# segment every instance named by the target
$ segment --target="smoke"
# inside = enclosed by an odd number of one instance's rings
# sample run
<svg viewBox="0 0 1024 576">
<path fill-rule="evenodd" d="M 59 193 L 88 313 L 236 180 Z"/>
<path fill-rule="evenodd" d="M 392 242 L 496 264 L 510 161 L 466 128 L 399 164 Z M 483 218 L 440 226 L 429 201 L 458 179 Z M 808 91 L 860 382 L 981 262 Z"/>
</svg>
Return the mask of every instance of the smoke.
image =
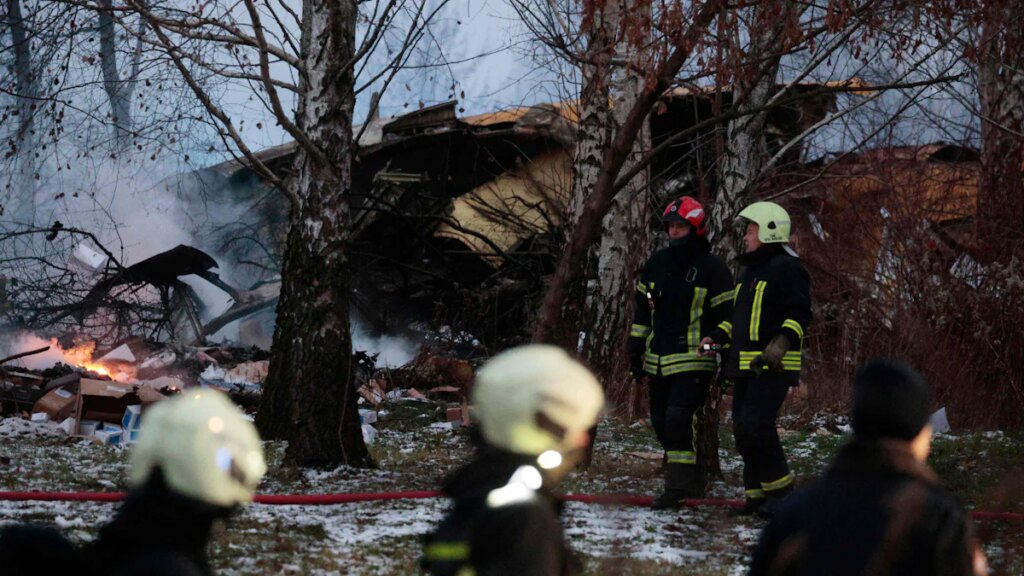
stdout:
<svg viewBox="0 0 1024 576">
<path fill-rule="evenodd" d="M 46 352 L 11 361 L 4 366 L 15 366 L 32 370 L 44 370 L 59 362 L 68 363 L 62 348 L 57 343 L 56 338 L 44 339 L 34 334 L 23 332 L 16 334 L 3 334 L 4 341 L 0 346 L 0 357 L 5 358 L 26 352 L 46 346 L 51 346 Z"/>
<path fill-rule="evenodd" d="M 398 335 L 386 335 L 375 336 L 370 334 L 360 319 L 353 315 L 351 319 L 352 350 L 364 351 L 370 354 L 379 354 L 376 363 L 378 367 L 399 367 L 407 364 L 415 358 L 419 351 L 420 344 L 409 338 Z"/>
<path fill-rule="evenodd" d="M 78 354 L 70 354 L 60 346 L 56 338 L 44 339 L 32 333 L 22 332 L 14 335 L 4 334 L 4 340 L 9 340 L 0 346 L 0 357 L 7 357 L 21 353 L 49 346 L 49 351 L 17 359 L 5 364 L 7 367 L 14 366 L 30 370 L 43 370 L 52 367 L 58 363 L 76 365 L 82 361 Z"/>
</svg>

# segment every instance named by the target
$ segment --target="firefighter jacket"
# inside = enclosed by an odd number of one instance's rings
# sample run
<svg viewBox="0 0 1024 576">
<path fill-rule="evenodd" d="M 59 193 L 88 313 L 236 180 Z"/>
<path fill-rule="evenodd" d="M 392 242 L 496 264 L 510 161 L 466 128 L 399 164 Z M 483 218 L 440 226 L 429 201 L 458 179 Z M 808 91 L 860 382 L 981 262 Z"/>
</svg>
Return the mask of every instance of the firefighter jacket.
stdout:
<svg viewBox="0 0 1024 576">
<path fill-rule="evenodd" d="M 634 322 L 630 334 L 630 354 L 642 354 L 644 371 L 650 374 L 666 376 L 684 372 L 715 372 L 717 365 L 714 356 L 700 356 L 698 348 L 699 342 L 716 326 L 729 320 L 732 310 L 733 291 L 732 277 L 726 265 L 710 252 L 710 247 L 706 239 L 690 235 L 684 244 L 672 246 L 658 251 L 648 260 L 636 286 Z"/>
<path fill-rule="evenodd" d="M 225 519 L 231 514 L 233 508 L 216 506 L 179 494 L 167 487 L 158 468 L 144 485 L 130 493 L 112 521 L 102 528 L 98 539 L 83 551 L 85 570 L 79 573 L 91 576 L 124 576 L 145 574 L 155 576 L 208 576 L 214 574 L 209 562 L 207 549 L 215 522 Z"/>
<path fill-rule="evenodd" d="M 782 358 L 783 370 L 795 384 L 802 366 L 802 345 L 805 332 L 811 320 L 810 279 L 799 258 L 783 244 L 767 244 L 739 258 L 741 268 L 735 290 L 731 321 L 722 322 L 710 335 L 716 343 L 729 346 L 724 373 L 728 377 L 743 377 L 751 375 L 750 363 L 776 335 L 784 334 L 789 342 L 789 348 Z"/>
<path fill-rule="evenodd" d="M 764 529 L 752 560 L 750 576 L 791 576 L 814 575 L 845 576 L 969 576 L 974 574 L 973 562 L 975 546 L 967 516 L 957 503 L 938 487 L 936 476 L 928 467 L 914 458 L 906 443 L 887 439 L 867 440 L 855 438 L 843 448 L 824 477 L 793 494 Z"/>
<path fill-rule="evenodd" d="M 565 543 L 559 516 L 560 510 L 555 500 L 544 488 L 533 490 L 522 483 L 522 469 L 537 466 L 536 458 L 507 452 L 488 447 L 482 449 L 475 459 L 458 471 L 445 483 L 442 492 L 453 500 L 453 506 L 434 532 L 426 537 L 421 565 L 428 574 L 452 576 L 517 576 L 521 575 L 556 576 L 580 574 L 582 566 Z"/>
</svg>

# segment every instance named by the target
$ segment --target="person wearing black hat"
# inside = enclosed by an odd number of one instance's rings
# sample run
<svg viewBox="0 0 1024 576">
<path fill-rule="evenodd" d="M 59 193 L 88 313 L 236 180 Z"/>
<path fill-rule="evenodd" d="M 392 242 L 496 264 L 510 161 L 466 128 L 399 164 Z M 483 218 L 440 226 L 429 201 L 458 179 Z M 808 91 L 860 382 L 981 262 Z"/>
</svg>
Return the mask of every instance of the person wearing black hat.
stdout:
<svg viewBox="0 0 1024 576">
<path fill-rule="evenodd" d="M 931 387 L 917 371 L 902 362 L 890 359 L 872 359 L 859 369 L 853 380 L 852 438 L 841 450 L 824 477 L 790 496 L 763 530 L 751 564 L 750 576 L 827 574 L 831 575 L 972 576 L 988 573 L 985 558 L 973 536 L 967 515 L 949 495 L 939 488 L 936 475 L 925 463 L 930 449 L 932 430 L 928 420 L 933 401 Z"/>
</svg>

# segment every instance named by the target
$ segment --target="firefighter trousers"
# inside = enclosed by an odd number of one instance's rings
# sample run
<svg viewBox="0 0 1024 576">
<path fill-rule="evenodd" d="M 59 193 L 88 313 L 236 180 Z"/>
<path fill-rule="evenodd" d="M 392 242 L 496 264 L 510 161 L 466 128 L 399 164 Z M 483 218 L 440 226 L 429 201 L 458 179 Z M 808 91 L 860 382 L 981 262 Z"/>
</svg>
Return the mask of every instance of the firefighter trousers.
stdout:
<svg viewBox="0 0 1024 576">
<path fill-rule="evenodd" d="M 779 411 L 787 395 L 790 385 L 790 378 L 782 374 L 765 372 L 760 375 L 734 379 L 732 417 L 735 443 L 744 463 L 743 475 L 745 492 L 747 499 L 758 499 L 787 493 L 791 488 L 793 481 L 777 431 L 776 423 Z"/>
<path fill-rule="evenodd" d="M 697 414 L 706 401 L 711 375 L 703 372 L 690 372 L 664 376 L 650 376 L 649 381 L 650 413 L 653 427 L 658 440 L 666 453 L 668 463 L 689 464 L 696 464 L 696 436 Z"/>
</svg>

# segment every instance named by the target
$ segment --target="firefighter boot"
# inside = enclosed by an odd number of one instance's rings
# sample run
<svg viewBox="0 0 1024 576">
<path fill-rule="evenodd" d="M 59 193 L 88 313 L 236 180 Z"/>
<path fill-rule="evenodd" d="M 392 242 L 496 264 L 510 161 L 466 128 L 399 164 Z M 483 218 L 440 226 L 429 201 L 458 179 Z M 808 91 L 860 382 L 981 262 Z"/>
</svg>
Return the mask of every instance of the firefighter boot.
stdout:
<svg viewBox="0 0 1024 576">
<path fill-rule="evenodd" d="M 757 515 L 765 503 L 765 498 L 750 498 L 748 497 L 742 507 L 730 510 L 728 514 L 733 517 L 742 517 Z"/>
<path fill-rule="evenodd" d="M 691 492 L 695 483 L 694 478 L 697 472 L 696 466 L 688 464 L 668 463 L 665 467 L 665 491 L 653 500 L 652 508 L 656 510 L 671 509 L 680 509 L 684 499 L 696 496 Z"/>
<path fill-rule="evenodd" d="M 776 515 L 788 497 L 793 491 L 793 486 L 790 485 L 785 488 L 768 492 L 764 504 L 755 512 L 759 516 L 767 519 Z"/>
</svg>

